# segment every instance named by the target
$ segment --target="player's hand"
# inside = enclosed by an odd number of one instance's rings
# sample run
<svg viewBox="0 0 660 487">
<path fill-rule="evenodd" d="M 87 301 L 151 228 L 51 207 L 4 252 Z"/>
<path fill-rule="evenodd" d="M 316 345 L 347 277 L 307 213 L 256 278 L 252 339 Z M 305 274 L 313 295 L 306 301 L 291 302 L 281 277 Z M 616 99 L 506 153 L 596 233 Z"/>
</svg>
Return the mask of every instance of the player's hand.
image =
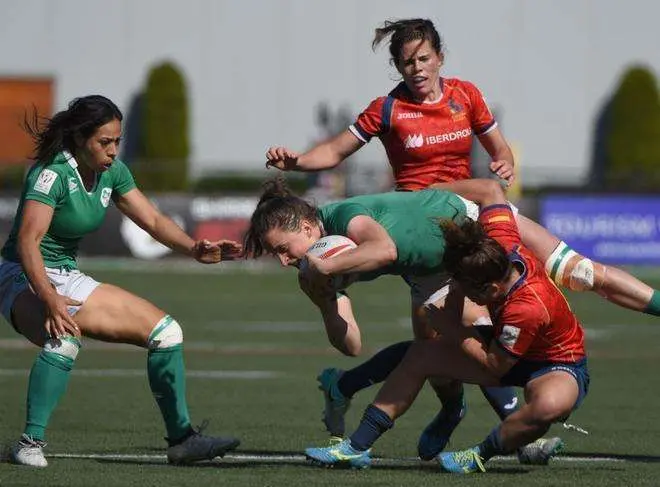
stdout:
<svg viewBox="0 0 660 487">
<path fill-rule="evenodd" d="M 325 272 L 323 260 L 308 254 L 300 264 L 300 270 L 298 276 L 300 289 L 318 306 L 331 300 L 336 299 L 336 291 L 334 287 L 334 278 Z"/>
<path fill-rule="evenodd" d="M 515 179 L 514 168 L 513 164 L 509 161 L 505 160 L 498 160 L 496 161 L 492 161 L 489 166 L 492 173 L 496 174 L 500 179 L 500 180 L 505 182 L 504 188 L 509 187 L 513 183 Z"/>
<path fill-rule="evenodd" d="M 220 240 L 214 243 L 216 245 L 220 248 L 221 254 L 221 260 L 225 261 L 234 260 L 238 258 L 243 256 L 243 248 L 241 243 L 235 241 L 229 240 Z"/>
<path fill-rule="evenodd" d="M 194 242 L 192 250 L 192 255 L 199 263 L 210 264 L 218 263 L 224 260 L 233 260 L 241 255 L 242 251 L 242 245 L 237 242 L 229 240 L 221 240 L 214 242 L 204 239 Z"/>
<path fill-rule="evenodd" d="M 83 303 L 68 297 L 53 293 L 43 300 L 46 308 L 45 330 L 48 335 L 53 338 L 60 338 L 67 335 L 78 337 L 81 335 L 80 329 L 69 313 L 68 306 L 81 306 Z"/>
<path fill-rule="evenodd" d="M 329 271 L 327 261 L 311 254 L 307 253 L 301 261 L 300 268 L 307 276 L 311 281 L 326 282 L 329 280 Z"/>
<path fill-rule="evenodd" d="M 299 154 L 284 147 L 274 146 L 275 147 L 270 147 L 266 153 L 266 168 L 274 167 L 283 171 L 295 170 L 298 160 Z"/>
</svg>

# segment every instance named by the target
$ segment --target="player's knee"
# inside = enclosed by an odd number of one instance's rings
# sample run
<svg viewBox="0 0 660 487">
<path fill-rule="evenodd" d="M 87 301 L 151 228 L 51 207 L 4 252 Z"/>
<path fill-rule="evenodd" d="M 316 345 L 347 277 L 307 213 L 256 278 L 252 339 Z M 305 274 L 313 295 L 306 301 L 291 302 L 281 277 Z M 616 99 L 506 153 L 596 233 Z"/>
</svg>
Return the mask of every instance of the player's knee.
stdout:
<svg viewBox="0 0 660 487">
<path fill-rule="evenodd" d="M 41 358 L 54 365 L 56 365 L 69 370 L 71 369 L 77 357 L 79 350 L 81 347 L 81 342 L 76 337 L 70 336 L 65 336 L 60 338 L 51 338 L 46 341 L 41 352 Z"/>
<path fill-rule="evenodd" d="M 533 422 L 539 425 L 548 425 L 562 420 L 570 414 L 571 410 L 571 405 L 563 398 L 550 395 L 536 401 L 533 405 Z"/>
<path fill-rule="evenodd" d="M 547 260 L 545 264 L 546 271 L 551 278 L 556 284 L 574 291 L 586 291 L 597 290 L 600 281 L 597 275 L 605 273 L 600 270 L 601 266 L 590 259 L 579 254 L 570 248 L 566 243 L 562 241 L 553 252 Z"/>
<path fill-rule="evenodd" d="M 147 348 L 150 350 L 164 349 L 173 347 L 182 344 L 183 340 L 183 333 L 181 328 L 177 321 L 167 314 L 154 327 L 149 336 L 147 343 Z"/>
</svg>

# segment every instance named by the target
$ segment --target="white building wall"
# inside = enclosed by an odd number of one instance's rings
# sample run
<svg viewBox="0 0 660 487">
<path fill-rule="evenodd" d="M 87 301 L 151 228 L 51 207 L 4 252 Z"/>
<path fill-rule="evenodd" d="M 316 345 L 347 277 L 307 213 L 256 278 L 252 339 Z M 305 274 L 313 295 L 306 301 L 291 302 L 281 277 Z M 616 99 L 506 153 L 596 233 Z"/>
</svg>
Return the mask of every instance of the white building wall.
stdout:
<svg viewBox="0 0 660 487">
<path fill-rule="evenodd" d="M 652 0 L 473 0 L 187 0 L 0 0 L 0 75 L 52 75 L 56 81 L 56 107 L 61 110 L 71 98 L 90 93 L 104 93 L 126 111 L 132 98 L 143 86 L 150 65 L 171 59 L 184 70 L 191 101 L 191 141 L 195 173 L 216 169 L 254 169 L 262 166 L 267 146 L 281 143 L 302 150 L 316 133 L 313 109 L 320 100 L 335 106 L 348 105 L 356 114 L 372 99 L 387 92 L 395 83 L 395 70 L 389 66 L 387 48 L 371 51 L 372 30 L 385 19 L 419 16 L 432 18 L 447 44 L 445 74 L 474 81 L 501 112 L 505 135 L 519 149 L 523 180 L 530 185 L 542 182 L 579 182 L 586 174 L 590 157 L 594 117 L 614 88 L 627 64 L 642 61 L 657 71 L 660 66 L 659 2 Z M 360 164 L 384 164 L 384 154 L 378 142 L 360 152 Z"/>
</svg>

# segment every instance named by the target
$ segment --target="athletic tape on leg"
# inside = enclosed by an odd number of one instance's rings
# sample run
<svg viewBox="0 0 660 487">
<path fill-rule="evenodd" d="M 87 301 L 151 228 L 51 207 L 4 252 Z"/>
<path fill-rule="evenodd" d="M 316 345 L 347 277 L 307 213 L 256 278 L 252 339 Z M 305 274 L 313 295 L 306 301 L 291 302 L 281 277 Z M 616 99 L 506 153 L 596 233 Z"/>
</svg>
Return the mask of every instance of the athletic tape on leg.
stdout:
<svg viewBox="0 0 660 487">
<path fill-rule="evenodd" d="M 575 291 L 582 291 L 594 289 L 594 266 L 591 260 L 575 252 L 562 241 L 552 253 L 545 263 L 545 268 L 547 273 L 556 284 Z"/>
<path fill-rule="evenodd" d="M 149 337 L 147 345 L 149 350 L 162 349 L 169 348 L 181 344 L 183 340 L 183 335 L 182 330 L 178 322 L 168 315 L 167 315 L 156 324 Z"/>
<path fill-rule="evenodd" d="M 58 355 L 75 361 L 82 343 L 77 338 L 70 336 L 66 336 L 61 338 L 52 338 L 46 341 L 43 348 L 44 352 Z"/>
</svg>

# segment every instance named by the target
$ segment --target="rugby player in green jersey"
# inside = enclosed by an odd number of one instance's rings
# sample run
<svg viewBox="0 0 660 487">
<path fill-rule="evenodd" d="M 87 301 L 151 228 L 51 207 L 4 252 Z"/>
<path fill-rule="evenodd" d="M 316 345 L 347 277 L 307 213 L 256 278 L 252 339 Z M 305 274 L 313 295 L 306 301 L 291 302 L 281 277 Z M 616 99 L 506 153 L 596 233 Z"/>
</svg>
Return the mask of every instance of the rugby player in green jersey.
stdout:
<svg viewBox="0 0 660 487">
<path fill-rule="evenodd" d="M 449 326 L 461 323 L 465 326 L 491 326 L 490 316 L 486 308 L 479 306 L 450 289 L 443 262 L 444 237 L 438 221 L 451 220 L 460 223 L 469 217 L 476 220 L 479 207 L 451 192 L 430 189 L 417 192 L 397 192 L 359 196 L 317 208 L 289 192 L 280 178 L 267 183 L 253 216 L 245 240 L 246 254 L 255 257 L 268 253 L 277 257 L 283 265 L 298 266 L 305 258 L 307 271 L 299 274 L 301 288 L 321 311 L 328 337 L 333 346 L 346 355 L 355 356 L 361 352 L 360 330 L 353 315 L 350 297 L 341 289 L 339 293 L 323 277 L 349 273 L 359 280 L 370 280 L 384 274 L 401 275 L 411 288 L 413 330 L 416 339 L 434 338 L 438 331 L 430 327 L 423 318 L 423 304 L 433 296 L 435 301 L 443 294 L 448 296 L 440 313 L 444 318 L 437 323 Z M 345 426 L 344 417 L 352 396 L 358 391 L 384 380 L 402 359 L 411 342 L 401 342 L 388 347 L 360 366 L 345 372 L 327 368 L 319 378 L 326 402 L 323 419 L 330 434 L 335 437 L 343 437 Z M 445 448 L 451 434 L 466 412 L 460 382 L 431 379 L 431 383 L 443 404 L 442 410 L 424 431 L 418 444 L 420 458 L 431 459 Z M 306 250 L 323 235 L 344 235 L 357 242 L 357 248 L 324 260 L 309 255 Z M 515 412 L 516 396 L 512 388 L 497 388 L 500 396 L 507 394 Z M 521 458 L 530 458 L 521 451 Z"/>
<path fill-rule="evenodd" d="M 120 141 L 122 114 L 115 104 L 104 96 L 92 95 L 73 100 L 66 110 L 57 113 L 42 126 L 38 118 L 24 125 L 35 141 L 35 163 L 28 172 L 13 227 L 0 255 L 0 311 L 18 332 L 41 349 L 31 370 L 27 398 L 27 419 L 22 438 L 12 447 L 11 458 L 17 464 L 46 468 L 47 463 L 42 450 L 49 419 L 65 390 L 83 338 L 138 345 L 147 349 L 147 373 L 150 386 L 164 420 L 169 444 L 167 455 L 170 463 L 186 463 L 213 458 L 239 445 L 236 438 L 206 436 L 192 428 L 186 400 L 182 329 L 175 319 L 151 303 L 119 287 L 99 282 L 78 270 L 76 259 L 79 241 L 86 235 L 100 227 L 111 202 L 123 213 L 158 241 L 175 251 L 208 264 L 235 257 L 240 251 L 240 244 L 229 241 L 195 241 L 153 205 L 137 187 L 128 168 L 116 158 Z"/>
</svg>

